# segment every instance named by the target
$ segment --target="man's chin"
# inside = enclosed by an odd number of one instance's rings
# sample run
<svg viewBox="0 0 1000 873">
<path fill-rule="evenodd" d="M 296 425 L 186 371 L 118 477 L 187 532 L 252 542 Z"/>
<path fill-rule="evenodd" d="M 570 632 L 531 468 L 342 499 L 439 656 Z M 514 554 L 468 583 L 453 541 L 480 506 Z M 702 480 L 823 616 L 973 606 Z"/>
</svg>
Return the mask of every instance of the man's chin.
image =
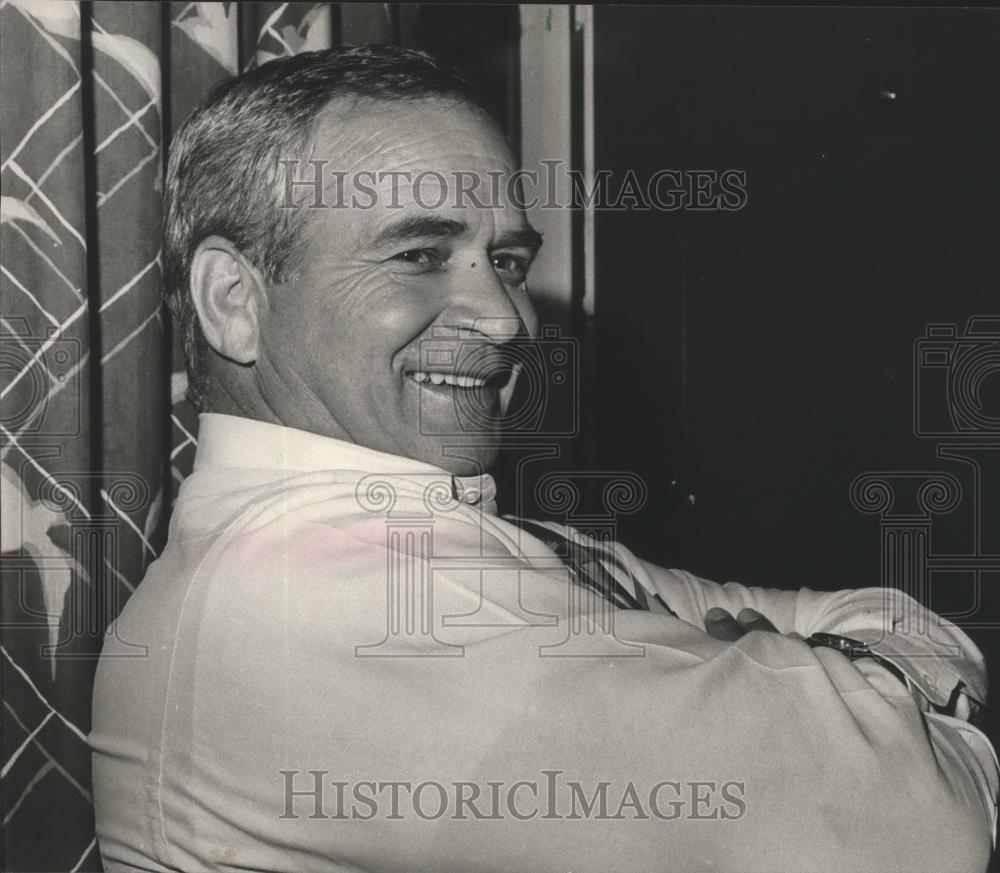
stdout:
<svg viewBox="0 0 1000 873">
<path fill-rule="evenodd" d="M 484 435 L 482 442 L 444 442 L 422 447 L 418 459 L 439 467 L 455 475 L 462 476 L 480 475 L 489 472 L 496 462 L 499 454 L 499 434 L 492 440 Z"/>
</svg>

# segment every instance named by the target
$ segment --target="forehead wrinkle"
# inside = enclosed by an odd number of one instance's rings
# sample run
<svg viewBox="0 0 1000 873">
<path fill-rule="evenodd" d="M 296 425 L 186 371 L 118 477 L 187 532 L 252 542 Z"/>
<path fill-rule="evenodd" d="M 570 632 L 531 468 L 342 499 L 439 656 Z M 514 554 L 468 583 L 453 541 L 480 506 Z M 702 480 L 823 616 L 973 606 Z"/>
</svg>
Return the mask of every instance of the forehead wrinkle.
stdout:
<svg viewBox="0 0 1000 873">
<path fill-rule="evenodd" d="M 379 140 L 381 135 L 379 131 L 367 131 L 354 126 L 348 125 L 341 128 L 325 128 L 320 135 L 326 134 L 315 150 L 317 154 L 328 162 L 327 172 L 341 172 L 354 173 L 371 169 L 372 157 L 377 154 L 381 146 Z"/>
<path fill-rule="evenodd" d="M 396 160 L 398 167 L 403 168 L 431 161 L 481 163 L 491 150 L 496 150 L 500 167 L 509 172 L 513 170 L 509 144 L 492 122 L 481 118 L 474 110 L 462 104 L 457 106 L 432 99 L 420 101 L 431 107 L 430 115 L 445 116 L 449 123 L 435 130 L 423 116 L 416 115 L 417 120 L 425 122 L 416 130 L 399 129 L 413 122 L 415 115 L 412 104 L 400 101 L 361 98 L 346 106 L 338 99 L 327 106 L 317 126 L 316 151 L 337 152 L 350 167 L 336 168 L 351 171 L 378 171 L 385 168 L 373 164 Z M 450 151 L 440 148 L 440 144 L 454 138 L 454 134 L 471 130 L 476 131 L 462 151 Z M 375 126 L 367 125 L 373 115 L 386 121 Z M 358 107 L 365 102 L 372 110 L 361 114 Z M 462 123 L 470 120 L 474 122 L 471 128 Z M 411 158 L 406 153 L 412 150 L 416 152 Z M 476 144 L 485 148 L 475 149 Z"/>
<path fill-rule="evenodd" d="M 438 146 L 440 139 L 447 135 L 442 133 L 434 134 L 418 139 L 399 139 L 395 142 L 386 143 L 387 133 L 379 132 L 367 138 L 368 142 L 357 141 L 351 145 L 364 152 L 353 160 L 351 170 L 363 170 L 378 173 L 406 171 L 421 168 L 446 174 L 457 169 L 466 172 L 472 172 L 484 178 L 487 165 L 496 164 L 492 168 L 510 174 L 514 170 L 504 154 L 499 160 L 473 148 L 456 149 L 451 151 L 441 150 Z"/>
</svg>

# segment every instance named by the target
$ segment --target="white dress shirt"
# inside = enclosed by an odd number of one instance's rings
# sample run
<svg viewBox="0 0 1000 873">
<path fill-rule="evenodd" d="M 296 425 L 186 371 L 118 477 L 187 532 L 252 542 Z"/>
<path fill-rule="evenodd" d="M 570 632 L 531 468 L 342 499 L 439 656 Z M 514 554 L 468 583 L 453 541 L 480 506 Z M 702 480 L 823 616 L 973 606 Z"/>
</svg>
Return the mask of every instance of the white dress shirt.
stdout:
<svg viewBox="0 0 1000 873">
<path fill-rule="evenodd" d="M 997 760 L 985 735 L 961 717 L 986 696 L 984 659 L 966 635 L 901 594 L 876 588 L 827 593 L 722 585 L 643 562 L 619 544 L 594 559 L 627 572 L 653 605 L 649 611 L 615 609 L 580 586 L 548 545 L 496 514 L 490 477 L 457 478 L 431 465 L 280 426 L 211 413 L 202 417 L 195 470 L 180 489 L 166 546 L 108 634 L 95 686 L 92 734 L 97 831 L 106 870 L 413 871 L 630 871 L 805 873 L 810 871 L 974 873 L 985 869 L 996 823 Z M 716 605 L 733 613 L 750 606 L 767 616 L 781 633 L 752 632 L 732 643 L 707 635 L 703 615 Z M 910 688 L 881 666 L 802 641 L 817 631 L 863 639 L 906 674 Z M 573 539 L 575 531 L 551 524 L 550 530 Z"/>
</svg>

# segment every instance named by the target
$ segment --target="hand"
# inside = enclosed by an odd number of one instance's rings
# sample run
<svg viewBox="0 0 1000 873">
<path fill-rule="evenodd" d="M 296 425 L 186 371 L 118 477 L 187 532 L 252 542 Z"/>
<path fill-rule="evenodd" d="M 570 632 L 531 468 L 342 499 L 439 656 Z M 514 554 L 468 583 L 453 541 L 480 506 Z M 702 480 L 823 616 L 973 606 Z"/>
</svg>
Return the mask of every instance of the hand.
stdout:
<svg viewBox="0 0 1000 873">
<path fill-rule="evenodd" d="M 735 641 L 751 631 L 758 630 L 778 633 L 777 629 L 768 619 L 758 612 L 749 608 L 742 609 L 735 618 L 726 610 L 715 606 L 705 614 L 706 632 L 716 639 L 727 641 Z"/>
</svg>

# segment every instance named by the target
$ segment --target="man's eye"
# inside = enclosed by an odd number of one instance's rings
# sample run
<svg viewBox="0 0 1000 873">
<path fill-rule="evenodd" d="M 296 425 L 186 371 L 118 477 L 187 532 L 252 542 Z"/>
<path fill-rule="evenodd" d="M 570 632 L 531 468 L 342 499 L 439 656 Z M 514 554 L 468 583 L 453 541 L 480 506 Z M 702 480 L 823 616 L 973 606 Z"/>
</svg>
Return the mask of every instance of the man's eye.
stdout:
<svg viewBox="0 0 1000 873">
<path fill-rule="evenodd" d="M 504 274 L 504 278 L 508 280 L 510 284 L 516 285 L 525 281 L 527 276 L 529 263 L 526 258 L 511 254 L 499 254 L 492 256 L 491 262 L 497 271 Z"/>
<path fill-rule="evenodd" d="M 435 266 L 440 263 L 441 259 L 436 251 L 428 249 L 418 249 L 402 252 L 394 256 L 392 260 L 423 267 L 428 267 Z"/>
</svg>

